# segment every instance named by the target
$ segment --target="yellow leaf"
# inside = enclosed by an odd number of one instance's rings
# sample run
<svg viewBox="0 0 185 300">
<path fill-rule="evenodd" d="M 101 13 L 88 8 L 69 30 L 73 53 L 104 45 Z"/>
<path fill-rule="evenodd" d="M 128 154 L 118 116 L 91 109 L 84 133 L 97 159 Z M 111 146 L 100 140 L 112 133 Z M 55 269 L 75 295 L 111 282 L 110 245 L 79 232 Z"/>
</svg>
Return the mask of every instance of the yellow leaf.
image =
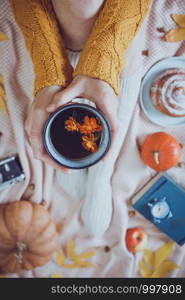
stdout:
<svg viewBox="0 0 185 300">
<path fill-rule="evenodd" d="M 53 274 L 52 273 L 51 278 L 62 278 L 61 274 L 57 273 Z"/>
<path fill-rule="evenodd" d="M 71 269 L 80 268 L 86 268 L 90 267 L 94 268 L 97 267 L 93 264 L 89 262 L 77 262 L 73 264 L 63 264 L 63 267 Z"/>
<path fill-rule="evenodd" d="M 7 110 L 7 106 L 6 106 L 4 97 L 0 97 L 0 110 L 4 111 L 5 113 L 9 112 Z"/>
<path fill-rule="evenodd" d="M 155 269 L 165 260 L 169 257 L 173 249 L 173 244 L 175 244 L 171 241 L 167 243 L 166 243 L 159 248 L 155 251 L 155 265 L 154 263 Z"/>
<path fill-rule="evenodd" d="M 8 38 L 4 33 L 0 31 L 0 41 L 7 40 L 8 40 Z"/>
<path fill-rule="evenodd" d="M 154 267 L 155 257 L 154 253 L 150 250 L 148 249 L 144 249 L 144 260 L 145 262 L 153 267 Z"/>
<path fill-rule="evenodd" d="M 87 262 L 83 261 L 85 262 L 80 261 L 78 264 L 79 268 L 95 268 L 96 266 L 90 262 L 86 261 Z"/>
<path fill-rule="evenodd" d="M 173 13 L 172 18 L 176 23 L 177 24 L 181 27 L 184 27 L 185 29 L 185 15 L 181 14 L 174 14 Z"/>
<path fill-rule="evenodd" d="M 87 259 L 92 257 L 96 255 L 98 253 L 95 251 L 90 251 L 92 252 L 88 251 L 90 252 L 85 252 L 75 256 L 75 258 L 78 258 L 79 260 L 83 259 Z"/>
<path fill-rule="evenodd" d="M 0 97 L 4 97 L 5 93 L 4 88 L 1 84 L 0 86 Z"/>
<path fill-rule="evenodd" d="M 66 268 L 72 269 L 79 268 L 79 265 L 75 263 L 73 264 L 63 264 L 63 267 Z"/>
<path fill-rule="evenodd" d="M 65 258 L 64 253 L 61 251 L 57 251 L 56 254 L 56 262 L 57 264 L 62 266 L 64 264 Z"/>
<path fill-rule="evenodd" d="M 70 240 L 68 246 L 68 256 L 71 258 L 75 257 L 75 244 L 74 240 Z"/>
<path fill-rule="evenodd" d="M 152 272 L 151 278 L 159 278 L 167 276 L 169 273 L 169 272 L 179 268 L 179 266 L 172 261 L 168 260 L 164 261 L 163 261 L 153 273 Z"/>
<path fill-rule="evenodd" d="M 80 259 L 77 257 L 76 258 L 75 256 L 74 261 L 80 268 L 85 268 L 90 267 L 95 268 L 96 266 L 89 261 L 84 261 Z"/>
<path fill-rule="evenodd" d="M 0 75 L 0 110 L 5 111 L 3 112 L 8 113 L 8 110 L 6 105 L 5 92 L 3 84 L 3 78 L 1 74 Z"/>
<path fill-rule="evenodd" d="M 3 77 L 0 73 L 0 84 L 3 84 Z"/>
<path fill-rule="evenodd" d="M 165 35 L 165 37 L 164 35 L 166 41 L 169 42 L 177 42 L 185 40 L 185 28 L 179 27 L 176 28 L 171 30 L 167 33 Z"/>
<path fill-rule="evenodd" d="M 152 275 L 152 270 L 148 267 L 144 261 L 140 261 L 139 265 L 140 269 L 140 272 L 143 277 L 146 278 L 150 277 L 151 273 Z"/>
</svg>

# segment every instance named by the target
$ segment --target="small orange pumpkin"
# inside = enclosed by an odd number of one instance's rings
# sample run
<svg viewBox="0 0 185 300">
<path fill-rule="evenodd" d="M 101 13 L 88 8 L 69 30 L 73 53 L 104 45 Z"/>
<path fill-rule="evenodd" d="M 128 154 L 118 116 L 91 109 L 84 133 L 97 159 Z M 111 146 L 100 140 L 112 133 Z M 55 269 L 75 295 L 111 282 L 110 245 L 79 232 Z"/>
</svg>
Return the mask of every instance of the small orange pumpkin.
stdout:
<svg viewBox="0 0 185 300">
<path fill-rule="evenodd" d="M 42 205 L 22 200 L 21 201 L 0 205 L 0 270 L 5 273 L 15 273 L 21 271 L 22 269 L 26 270 L 30 270 L 36 267 L 46 264 L 51 258 L 52 253 L 56 250 L 57 246 L 58 236 L 55 225 L 51 219 L 50 215 L 46 208 Z"/>
<path fill-rule="evenodd" d="M 164 132 L 157 132 L 148 136 L 147 136 L 141 148 L 141 157 L 145 164 L 157 171 L 164 171 L 169 169 L 174 166 L 179 162 L 182 152 L 182 145 L 172 136 L 171 135 Z"/>
</svg>

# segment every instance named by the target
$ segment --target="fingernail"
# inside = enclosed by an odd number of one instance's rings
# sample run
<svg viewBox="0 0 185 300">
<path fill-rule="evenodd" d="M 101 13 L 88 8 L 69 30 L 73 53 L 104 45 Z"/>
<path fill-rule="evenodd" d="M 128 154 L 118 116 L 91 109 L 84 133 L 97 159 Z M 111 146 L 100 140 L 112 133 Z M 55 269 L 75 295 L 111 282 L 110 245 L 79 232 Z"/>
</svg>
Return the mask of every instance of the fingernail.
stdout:
<svg viewBox="0 0 185 300">
<path fill-rule="evenodd" d="M 48 106 L 47 109 L 48 111 L 53 110 L 57 107 L 56 106 L 55 104 L 52 104 Z"/>
</svg>

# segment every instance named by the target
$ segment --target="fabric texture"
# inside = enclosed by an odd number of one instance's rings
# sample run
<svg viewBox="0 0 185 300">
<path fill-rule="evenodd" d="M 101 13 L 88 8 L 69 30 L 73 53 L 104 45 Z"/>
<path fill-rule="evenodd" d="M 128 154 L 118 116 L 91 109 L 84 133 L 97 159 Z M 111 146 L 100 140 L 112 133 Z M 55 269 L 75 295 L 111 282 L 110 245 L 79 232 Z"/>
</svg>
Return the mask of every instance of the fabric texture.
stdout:
<svg viewBox="0 0 185 300">
<path fill-rule="evenodd" d="M 74 75 L 79 75 L 81 74 L 104 80 L 112 86 L 117 94 L 119 94 L 120 86 L 119 76 L 124 64 L 124 56 L 129 45 L 138 31 L 149 8 L 150 0 L 138 0 L 134 1 L 124 0 L 107 0 L 93 28 L 93 30 L 83 51 L 78 64 L 74 72 Z"/>
<path fill-rule="evenodd" d="M 156 29 L 163 27 L 168 31 L 176 26 L 171 18 L 171 14 L 185 14 L 185 5 L 183 0 L 172 1 L 168 0 L 154 0 L 149 14 L 127 52 L 125 67 L 121 75 L 121 93 L 119 99 L 119 117 L 122 123 L 120 139 L 109 161 L 105 163 L 101 162 L 88 169 L 82 170 L 73 170 L 69 175 L 56 171 L 48 165 L 34 159 L 31 147 L 25 134 L 24 125 L 32 99 L 32 93 L 34 85 L 34 73 L 31 58 L 27 52 L 22 34 L 16 23 L 8 2 L 0 0 L 0 10 L 2 14 L 0 25 L 0 31 L 7 35 L 8 40 L 0 42 L 0 72 L 3 76 L 6 96 L 8 115 L 4 110 L 0 110 L 0 130 L 2 134 L 0 138 L 0 158 L 13 154 L 18 153 L 26 176 L 26 181 L 10 187 L 0 192 L 0 203 L 7 203 L 24 199 L 38 203 L 45 200 L 59 232 L 59 249 L 65 252 L 69 241 L 74 239 L 77 253 L 84 251 L 96 251 L 96 255 L 90 259 L 96 268 L 88 267 L 71 269 L 57 264 L 55 254 L 47 265 L 37 268 L 32 271 L 25 271 L 15 274 L 7 274 L 6 277 L 50 277 L 56 274 L 66 277 L 142 277 L 139 268 L 139 263 L 143 256 L 143 251 L 134 255 L 129 252 L 125 245 L 125 236 L 127 228 L 136 227 L 143 227 L 149 237 L 148 248 L 154 251 L 170 239 L 137 213 L 134 217 L 130 215 L 131 207 L 130 199 L 134 192 L 156 173 L 142 163 L 137 145 L 141 143 L 147 134 L 162 130 L 169 132 L 178 138 L 180 142 L 184 143 L 184 125 L 176 128 L 166 129 L 152 123 L 145 117 L 137 101 L 139 92 L 140 82 L 146 71 L 155 63 L 161 59 L 171 56 L 185 56 L 185 42 L 167 43 L 162 38 L 163 34 Z M 180 268 L 169 273 L 168 277 L 185 277 L 184 265 L 185 261 L 185 249 L 175 244 L 170 259 L 177 263 Z M 176 181 L 184 187 L 184 169 L 176 167 L 168 172 Z M 104 227 L 111 220 L 110 226 L 104 235 L 98 235 L 93 227 L 101 220 Z M 69 52 L 68 57 L 72 64 L 76 65 L 79 58 L 76 54 Z M 103 211 L 107 199 L 107 212 L 113 204 L 113 212 L 112 217 Z M 143 50 L 148 50 L 148 56 L 142 54 Z M 183 160 L 185 160 L 185 155 L 183 151 Z"/>
<path fill-rule="evenodd" d="M 117 94 L 119 93 L 119 76 L 124 63 L 123 56 L 141 24 L 148 9 L 149 4 L 151 0 L 137 0 L 133 2 L 128 0 L 106 0 L 104 5 L 90 35 L 88 42 L 84 49 L 78 64 L 72 76 L 72 69 L 66 55 L 63 42 L 60 33 L 60 29 L 57 23 L 53 9 L 52 4 L 50 0 L 10 0 L 15 16 L 16 20 L 22 31 L 26 42 L 27 47 L 31 55 L 33 62 L 36 75 L 35 88 L 35 93 L 45 86 L 52 85 L 61 85 L 64 87 L 68 85 L 74 75 L 85 75 L 104 80 L 112 86 Z"/>
<path fill-rule="evenodd" d="M 34 94 L 44 87 L 52 85 L 57 85 L 66 86 L 72 81 L 72 68 L 65 52 L 64 44 L 60 32 L 55 16 L 51 2 L 47 0 L 18 0 L 20 1 L 10 0 L 10 2 L 14 12 L 16 20 L 20 27 L 24 36 L 26 45 L 30 53 L 34 65 L 35 77 L 35 83 Z"/>
</svg>

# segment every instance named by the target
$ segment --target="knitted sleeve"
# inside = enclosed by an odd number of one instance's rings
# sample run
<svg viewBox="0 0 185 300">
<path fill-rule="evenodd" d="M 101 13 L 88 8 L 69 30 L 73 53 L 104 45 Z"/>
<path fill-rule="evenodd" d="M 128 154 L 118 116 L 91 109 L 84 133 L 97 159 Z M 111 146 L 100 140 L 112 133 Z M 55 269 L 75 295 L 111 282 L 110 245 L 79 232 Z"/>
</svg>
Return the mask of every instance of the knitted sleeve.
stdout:
<svg viewBox="0 0 185 300">
<path fill-rule="evenodd" d="M 148 9 L 151 0 L 136 0 L 132 1 L 128 0 L 106 0 L 98 18 L 94 26 L 91 34 L 82 53 L 80 60 L 74 72 L 74 76 L 79 75 L 85 75 L 104 80 L 112 86 L 117 94 L 119 93 L 119 76 L 124 63 L 124 55 L 130 43 L 134 37 L 144 18 Z"/>
<path fill-rule="evenodd" d="M 17 22 L 23 33 L 27 47 L 31 55 L 36 76 L 35 81 L 35 94 L 42 88 L 46 86 L 55 85 L 67 86 L 72 79 L 72 68 L 65 53 L 64 45 L 52 6 L 51 2 L 47 0 L 10 0 L 11 5 Z"/>
</svg>

